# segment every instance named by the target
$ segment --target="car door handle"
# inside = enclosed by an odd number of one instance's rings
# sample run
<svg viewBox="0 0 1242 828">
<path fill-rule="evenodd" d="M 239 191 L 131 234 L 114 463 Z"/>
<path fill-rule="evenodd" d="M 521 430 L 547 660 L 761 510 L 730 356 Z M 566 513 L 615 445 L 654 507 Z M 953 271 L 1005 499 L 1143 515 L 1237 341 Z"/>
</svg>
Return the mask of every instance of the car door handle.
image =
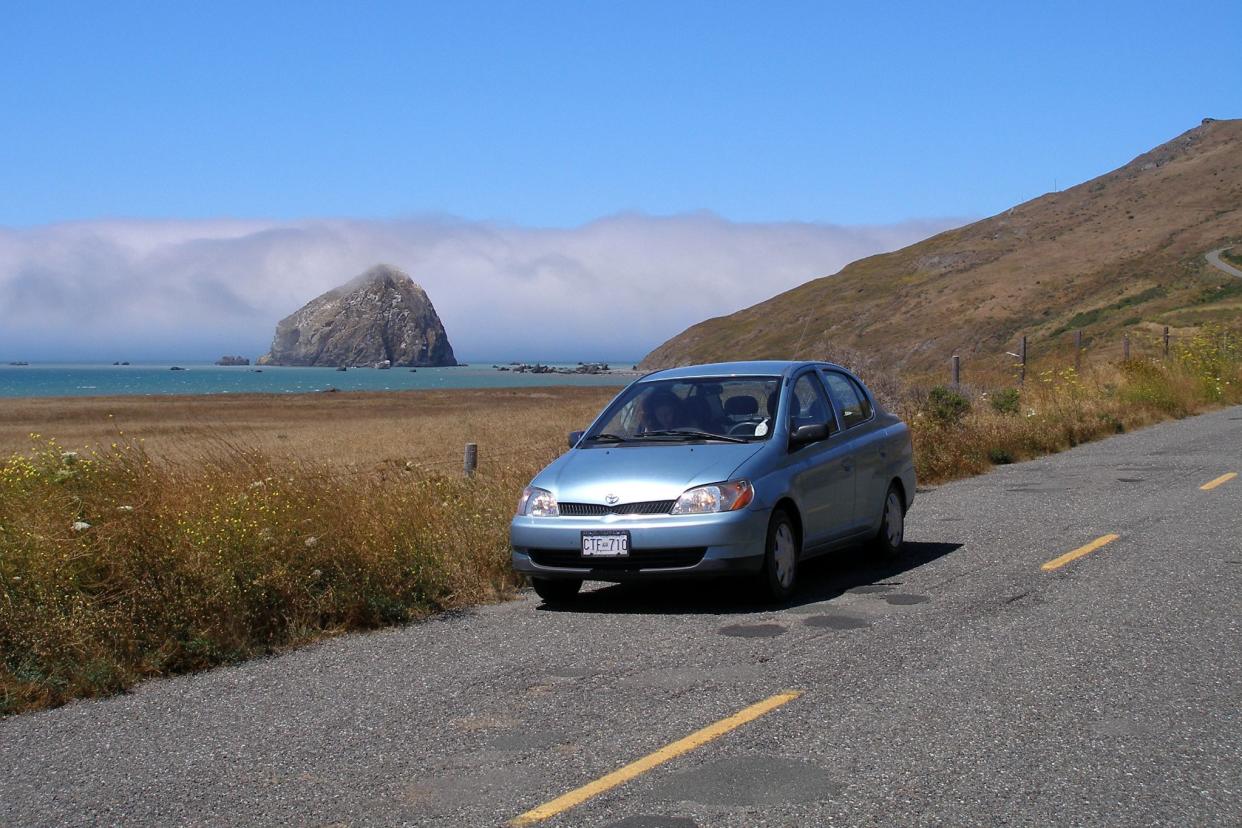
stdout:
<svg viewBox="0 0 1242 828">
<path fill-rule="evenodd" d="M 847 472 L 853 471 L 853 462 L 850 460 L 846 460 L 842 462 L 842 469 Z"/>
</svg>

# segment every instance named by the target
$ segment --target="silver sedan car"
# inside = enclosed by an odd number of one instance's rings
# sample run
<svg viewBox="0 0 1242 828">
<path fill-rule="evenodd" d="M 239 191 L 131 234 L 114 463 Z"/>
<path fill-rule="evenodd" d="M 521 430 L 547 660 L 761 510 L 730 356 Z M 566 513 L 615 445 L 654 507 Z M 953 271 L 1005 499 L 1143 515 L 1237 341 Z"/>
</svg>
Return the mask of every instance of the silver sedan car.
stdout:
<svg viewBox="0 0 1242 828">
<path fill-rule="evenodd" d="M 903 542 L 904 518 L 916 492 L 910 431 L 903 421 L 881 409 L 860 379 L 838 365 L 816 362 L 755 361 L 683 367 L 647 374 L 624 389 L 586 431 L 570 434 L 570 450 L 538 474 L 522 494 L 510 530 L 513 569 L 530 577 L 536 592 L 548 603 L 572 602 L 584 580 L 622 581 L 744 574 L 753 578 L 767 596 L 780 601 L 793 593 L 801 561 L 854 543 L 869 542 L 880 555 L 895 555 Z"/>
</svg>

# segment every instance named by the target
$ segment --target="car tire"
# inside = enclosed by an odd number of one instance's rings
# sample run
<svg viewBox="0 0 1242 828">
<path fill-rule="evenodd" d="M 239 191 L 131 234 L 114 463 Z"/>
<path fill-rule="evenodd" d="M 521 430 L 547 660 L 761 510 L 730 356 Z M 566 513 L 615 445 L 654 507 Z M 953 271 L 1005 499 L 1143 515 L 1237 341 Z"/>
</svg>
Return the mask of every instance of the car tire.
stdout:
<svg viewBox="0 0 1242 828">
<path fill-rule="evenodd" d="M 872 550 L 879 559 L 886 560 L 893 560 L 899 557 L 904 540 L 904 526 L 905 504 L 900 491 L 896 484 L 891 484 L 885 496 L 881 524 L 871 543 Z"/>
<path fill-rule="evenodd" d="M 787 511 L 779 509 L 774 512 L 769 524 L 766 541 L 764 560 L 760 577 L 760 592 L 763 597 L 776 601 L 783 601 L 790 597 L 796 588 L 798 563 L 801 551 L 801 544 L 797 526 Z"/>
<path fill-rule="evenodd" d="M 559 606 L 571 604 L 576 599 L 582 584 L 582 580 L 572 579 L 552 579 L 532 577 L 531 584 L 537 595 L 548 605 Z"/>
</svg>

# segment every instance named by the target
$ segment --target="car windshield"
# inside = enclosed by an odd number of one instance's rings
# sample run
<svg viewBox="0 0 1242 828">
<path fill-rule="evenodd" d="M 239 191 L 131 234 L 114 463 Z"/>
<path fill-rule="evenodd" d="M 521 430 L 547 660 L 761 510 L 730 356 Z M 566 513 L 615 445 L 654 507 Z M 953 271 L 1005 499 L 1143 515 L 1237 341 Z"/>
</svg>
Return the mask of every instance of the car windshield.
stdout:
<svg viewBox="0 0 1242 828">
<path fill-rule="evenodd" d="M 724 442 L 749 442 L 767 439 L 772 432 L 779 391 L 779 377 L 727 377 L 655 380 L 636 383 L 611 405 L 597 425 L 585 438 L 595 444 L 626 442 L 712 440 Z"/>
</svg>

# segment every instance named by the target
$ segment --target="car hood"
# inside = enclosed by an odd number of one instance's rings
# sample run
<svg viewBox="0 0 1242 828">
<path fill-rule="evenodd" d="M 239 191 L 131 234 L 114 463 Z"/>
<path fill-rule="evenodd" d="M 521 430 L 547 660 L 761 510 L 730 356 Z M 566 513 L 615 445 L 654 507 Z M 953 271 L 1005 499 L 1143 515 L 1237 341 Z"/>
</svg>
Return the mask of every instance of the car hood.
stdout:
<svg viewBox="0 0 1242 828">
<path fill-rule="evenodd" d="M 559 501 L 599 504 L 606 504 L 610 495 L 617 499 L 613 503 L 624 503 L 677 499 L 687 488 L 727 480 L 738 467 L 761 450 L 765 443 L 730 444 L 710 443 L 577 448 L 561 456 L 536 477 L 532 485 L 551 490 Z"/>
</svg>

